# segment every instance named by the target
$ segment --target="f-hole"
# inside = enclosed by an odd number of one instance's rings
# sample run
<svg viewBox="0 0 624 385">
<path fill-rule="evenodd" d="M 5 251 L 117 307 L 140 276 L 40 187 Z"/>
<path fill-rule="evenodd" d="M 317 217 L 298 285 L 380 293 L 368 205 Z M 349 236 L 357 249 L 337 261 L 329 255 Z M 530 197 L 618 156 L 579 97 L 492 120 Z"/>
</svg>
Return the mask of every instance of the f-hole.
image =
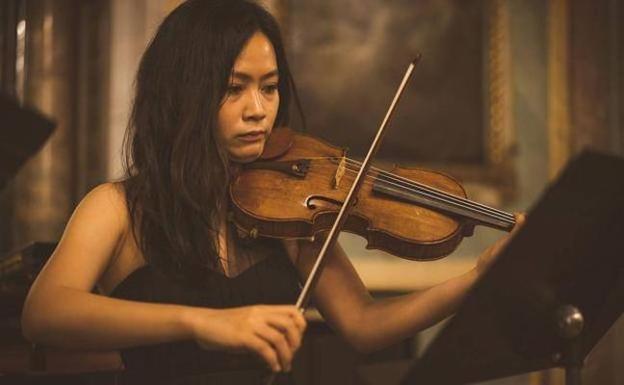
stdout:
<svg viewBox="0 0 624 385">
<path fill-rule="evenodd" d="M 335 199 L 322 196 L 312 195 L 305 200 L 305 204 L 307 208 L 311 210 L 324 209 L 331 209 L 336 210 L 343 206 L 343 202 Z M 356 205 L 358 200 L 356 197 L 353 204 Z"/>
</svg>

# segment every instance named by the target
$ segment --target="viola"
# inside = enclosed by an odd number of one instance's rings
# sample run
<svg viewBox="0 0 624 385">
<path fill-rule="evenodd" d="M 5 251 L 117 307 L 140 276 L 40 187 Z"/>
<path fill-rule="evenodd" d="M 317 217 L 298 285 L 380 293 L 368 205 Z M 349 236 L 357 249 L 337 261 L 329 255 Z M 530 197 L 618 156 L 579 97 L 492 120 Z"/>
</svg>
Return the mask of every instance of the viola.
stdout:
<svg viewBox="0 0 624 385">
<path fill-rule="evenodd" d="M 264 152 L 258 160 L 243 166 L 230 185 L 232 219 L 241 233 L 250 237 L 265 237 L 299 239 L 310 239 L 330 229 L 362 163 L 346 156 L 346 150 L 328 143 L 321 139 L 283 127 L 275 129 L 267 141 Z M 465 190 L 455 179 L 440 172 L 396 166 L 390 170 L 370 168 L 341 230 L 357 234 L 367 239 L 367 249 L 379 249 L 409 260 L 430 260 L 440 258 L 451 253 L 465 236 L 471 235 L 476 224 L 510 232 L 515 224 L 514 215 L 467 199 Z"/>
</svg>

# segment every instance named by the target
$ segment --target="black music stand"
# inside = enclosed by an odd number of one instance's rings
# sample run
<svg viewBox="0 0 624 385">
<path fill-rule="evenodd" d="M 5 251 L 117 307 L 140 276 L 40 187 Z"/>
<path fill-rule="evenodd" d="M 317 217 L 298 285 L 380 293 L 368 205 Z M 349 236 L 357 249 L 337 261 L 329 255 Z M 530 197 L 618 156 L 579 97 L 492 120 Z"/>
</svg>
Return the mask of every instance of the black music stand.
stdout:
<svg viewBox="0 0 624 385">
<path fill-rule="evenodd" d="M 454 316 L 438 335 L 420 359 L 414 363 L 402 380 L 402 384 L 435 385 L 466 384 L 555 367 L 565 367 L 567 385 L 580 384 L 583 360 L 624 310 L 624 159 L 589 152 L 585 152 L 570 163 L 555 183 L 551 185 L 528 215 L 526 224 L 511 241 L 483 278 L 473 288 Z"/>
<path fill-rule="evenodd" d="M 19 106 L 17 102 L 7 96 L 0 93 L 0 191 L 15 174 L 18 170 L 32 155 L 38 151 L 46 140 L 51 134 L 55 126 L 53 122 L 49 120 L 37 111 Z"/>
</svg>

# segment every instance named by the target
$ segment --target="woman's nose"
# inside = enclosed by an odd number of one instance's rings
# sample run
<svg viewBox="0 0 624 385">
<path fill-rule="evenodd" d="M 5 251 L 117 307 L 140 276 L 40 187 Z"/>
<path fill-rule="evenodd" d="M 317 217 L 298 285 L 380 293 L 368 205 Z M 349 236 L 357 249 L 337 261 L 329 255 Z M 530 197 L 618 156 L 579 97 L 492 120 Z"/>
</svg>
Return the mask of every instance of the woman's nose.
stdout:
<svg viewBox="0 0 624 385">
<path fill-rule="evenodd" d="M 249 95 L 245 108 L 243 116 L 244 120 L 262 120 L 266 115 L 265 109 L 262 100 L 262 96 L 259 91 L 252 91 Z"/>
</svg>

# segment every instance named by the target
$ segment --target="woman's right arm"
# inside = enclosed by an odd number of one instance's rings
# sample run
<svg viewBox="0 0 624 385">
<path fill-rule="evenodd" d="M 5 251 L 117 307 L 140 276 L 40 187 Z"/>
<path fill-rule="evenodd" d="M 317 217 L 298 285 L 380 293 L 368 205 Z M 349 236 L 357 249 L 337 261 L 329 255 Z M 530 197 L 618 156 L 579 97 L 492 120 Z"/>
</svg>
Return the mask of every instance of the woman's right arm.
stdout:
<svg viewBox="0 0 624 385">
<path fill-rule="evenodd" d="M 34 282 L 24 305 L 22 316 L 22 327 L 24 335 L 31 340 L 45 345 L 68 348 L 93 349 L 111 349 L 190 338 L 189 333 L 180 314 L 185 310 L 182 306 L 139 303 L 115 299 L 91 293 L 92 289 L 118 251 L 128 221 L 122 194 L 117 187 L 110 183 L 96 188 L 87 195 L 75 210 L 56 249 Z"/>
<path fill-rule="evenodd" d="M 224 310 L 190 307 L 181 305 L 145 303 L 111 298 L 90 292 L 119 250 L 124 234 L 128 232 L 129 220 L 122 191 L 116 185 L 106 184 L 96 188 L 87 195 L 75 210 L 56 249 L 34 282 L 27 297 L 22 315 L 22 330 L 28 340 L 50 346 L 90 350 L 105 350 L 191 339 L 195 339 L 201 346 L 219 349 L 244 349 L 258 353 L 274 370 L 289 369 L 292 355 L 299 346 L 305 322 L 293 306 L 256 306 Z"/>
</svg>

